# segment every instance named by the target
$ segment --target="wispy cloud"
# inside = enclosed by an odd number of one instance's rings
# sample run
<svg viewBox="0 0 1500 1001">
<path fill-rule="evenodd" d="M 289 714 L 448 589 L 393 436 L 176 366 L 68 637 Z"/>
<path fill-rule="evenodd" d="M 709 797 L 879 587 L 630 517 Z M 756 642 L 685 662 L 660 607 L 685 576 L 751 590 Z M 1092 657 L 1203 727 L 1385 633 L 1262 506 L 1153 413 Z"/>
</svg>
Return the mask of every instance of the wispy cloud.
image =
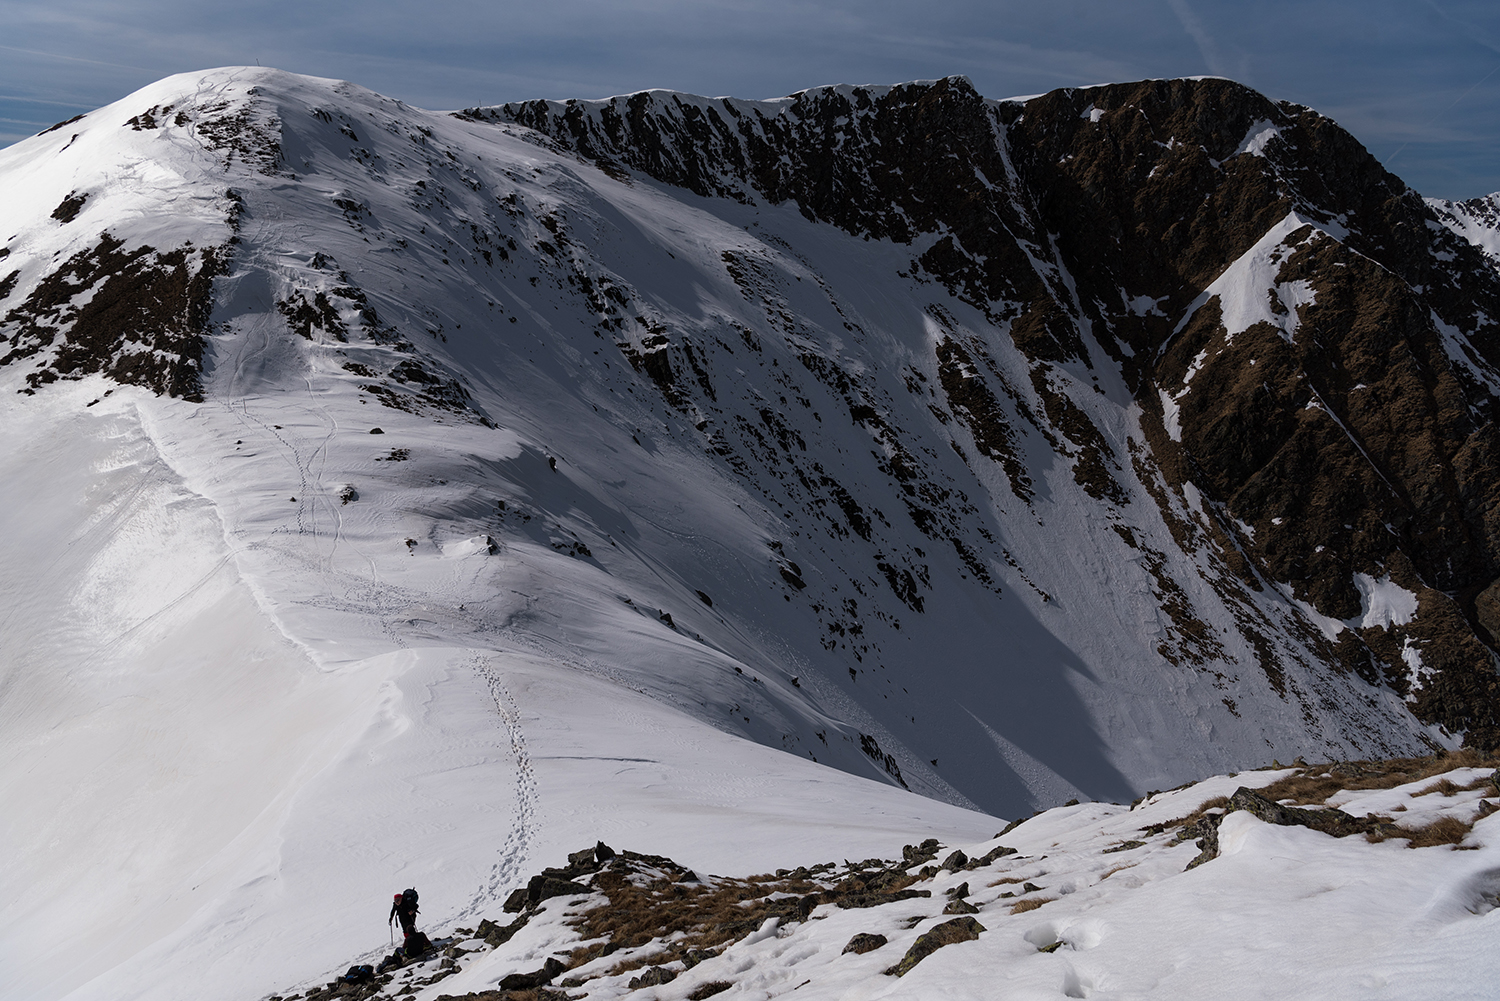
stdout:
<svg viewBox="0 0 1500 1001">
<path fill-rule="evenodd" d="M 1219 49 L 1208 29 L 1188 4 L 1186 0 L 1166 0 L 1184 29 L 1193 40 L 1202 56 L 1204 63 L 1211 73 L 1221 75 L 1229 75 L 1228 67 L 1220 55 Z"/>
</svg>

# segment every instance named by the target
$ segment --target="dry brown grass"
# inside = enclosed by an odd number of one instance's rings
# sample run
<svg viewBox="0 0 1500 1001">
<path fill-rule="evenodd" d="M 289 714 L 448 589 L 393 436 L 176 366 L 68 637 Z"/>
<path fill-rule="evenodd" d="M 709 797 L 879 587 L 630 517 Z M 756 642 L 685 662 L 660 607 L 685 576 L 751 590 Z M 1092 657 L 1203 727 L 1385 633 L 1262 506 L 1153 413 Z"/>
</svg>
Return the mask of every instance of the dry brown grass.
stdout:
<svg viewBox="0 0 1500 1001">
<path fill-rule="evenodd" d="M 1410 830 L 1410 847 L 1414 848 L 1447 845 L 1459 845 L 1471 830 L 1472 825 L 1451 817 L 1442 817 L 1420 828 Z"/>
<path fill-rule="evenodd" d="M 1010 911 L 1012 915 L 1028 912 L 1036 909 L 1047 903 L 1052 902 L 1055 898 L 1039 898 L 1033 897 L 1020 900 L 1013 904 Z"/>
<path fill-rule="evenodd" d="M 994 887 L 1003 885 L 1018 884 L 1026 882 L 1026 878 L 1022 877 L 1002 877 L 987 884 L 988 887 Z"/>
<path fill-rule="evenodd" d="M 1461 787 L 1457 785 L 1447 778 L 1442 778 L 1438 782 L 1419 791 L 1414 795 L 1421 796 L 1435 793 L 1439 793 L 1446 797 L 1451 797 L 1461 791 Z"/>
<path fill-rule="evenodd" d="M 1138 863 L 1128 863 L 1130 864 L 1119 865 L 1112 868 L 1103 873 L 1100 877 L 1101 881 L 1119 872 L 1136 866 Z"/>
<path fill-rule="evenodd" d="M 606 943 L 596 943 L 588 946 L 580 946 L 573 949 L 566 960 L 567 965 L 569 969 L 580 966 L 602 955 Z"/>
<path fill-rule="evenodd" d="M 596 876 L 592 886 L 608 895 L 609 906 L 594 908 L 579 917 L 576 926 L 584 939 L 606 938 L 620 949 L 640 947 L 654 939 L 683 933 L 688 939 L 674 944 L 674 949 L 709 948 L 732 940 L 755 929 L 764 919 L 773 902 L 765 898 L 775 891 L 803 895 L 820 891 L 822 887 L 804 880 L 760 881 L 726 881 L 715 886 L 656 881 L 640 887 L 615 870 L 605 870 Z"/>
<path fill-rule="evenodd" d="M 644 967 L 654 965 L 661 965 L 672 960 L 664 957 L 664 953 L 655 953 L 650 955 L 624 960 L 609 968 L 603 975 L 611 977 L 638 970 Z"/>
<path fill-rule="evenodd" d="M 566 959 L 570 970 L 613 952 L 638 948 L 652 942 L 672 939 L 663 950 L 653 950 L 649 956 L 621 957 L 603 976 L 617 976 L 648 966 L 683 960 L 690 965 L 758 928 L 770 916 L 796 920 L 798 899 L 822 892 L 826 887 L 800 877 L 803 869 L 791 878 L 761 875 L 745 879 L 720 879 L 710 886 L 699 882 L 677 882 L 686 872 L 660 868 L 655 872 L 630 871 L 630 867 L 611 866 L 597 873 L 591 886 L 609 897 L 608 904 L 584 912 L 570 922 L 583 940 L 606 940 L 575 948 Z M 773 901 L 772 893 L 790 894 Z M 655 877 L 642 882 L 642 874 Z"/>
<path fill-rule="evenodd" d="M 1468 748 L 1457 752 L 1421 758 L 1400 758 L 1381 761 L 1352 761 L 1310 766 L 1258 790 L 1261 795 L 1278 802 L 1289 800 L 1300 805 L 1325 803 L 1328 797 L 1341 790 L 1386 789 L 1442 774 L 1459 768 L 1500 766 L 1500 754 L 1481 754 Z M 1489 781 L 1487 777 L 1469 787 L 1478 788 Z M 1437 789 L 1449 780 L 1442 780 L 1431 789 Z"/>
</svg>

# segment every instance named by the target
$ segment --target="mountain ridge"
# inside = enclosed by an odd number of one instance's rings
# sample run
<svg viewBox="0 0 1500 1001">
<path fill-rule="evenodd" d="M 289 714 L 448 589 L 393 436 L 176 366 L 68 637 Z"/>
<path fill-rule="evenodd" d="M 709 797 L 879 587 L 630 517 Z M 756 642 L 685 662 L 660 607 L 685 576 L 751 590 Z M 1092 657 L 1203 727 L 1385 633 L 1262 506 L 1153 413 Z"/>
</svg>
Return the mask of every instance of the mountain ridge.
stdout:
<svg viewBox="0 0 1500 1001">
<path fill-rule="evenodd" d="M 695 176 L 739 197 L 694 194 L 621 161 L 600 166 L 569 147 L 566 105 L 529 112 L 546 133 L 495 114 L 426 112 L 340 82 L 234 67 L 173 78 L 0 152 L 0 411 L 13 443 L 0 453 L 0 506 L 11 545 L 0 551 L 0 782 L 19 865 L 0 876 L 6 963 L 35 997 L 171 996 L 211 967 L 253 991 L 317 975 L 370 943 L 326 914 L 358 907 L 372 870 L 422 889 L 445 922 L 497 905 L 528 871 L 593 837 L 619 835 L 707 871 L 810 862 L 926 837 L 972 845 L 1010 816 L 1073 800 L 1115 801 L 1270 760 L 1385 758 L 1491 739 L 1494 723 L 1493 371 L 1494 201 L 1423 202 L 1325 119 L 1221 81 L 1158 81 L 989 103 L 958 82 L 807 92 L 806 175 L 770 173 L 774 191 L 805 192 L 813 216 L 705 160 Z M 656 93 L 637 103 L 668 166 L 699 148 L 670 118 L 692 102 Z M 915 121 L 921 140 L 888 161 L 881 151 Z M 295 956 L 284 969 L 255 970 L 253 955 Z M 803 141 L 775 122 L 756 141 Z"/>
<path fill-rule="evenodd" d="M 612 347 L 630 368 L 629 394 L 654 391 L 673 420 L 692 424 L 673 431 L 753 489 L 784 517 L 801 505 L 811 522 L 785 524 L 795 537 L 813 527 L 871 551 L 854 559 L 864 569 L 851 575 L 842 557 L 814 552 L 807 542 L 772 539 L 764 563 L 773 584 L 806 603 L 825 651 L 847 651 L 839 657 L 855 687 L 865 657 L 900 642 L 901 615 L 928 616 L 933 601 L 928 543 L 952 550 L 951 572 L 961 590 L 974 586 L 1004 600 L 1006 576 L 1043 608 L 1059 606 L 1057 586 L 1039 585 L 1009 545 L 1000 544 L 1006 521 L 1056 489 L 1043 487 L 1042 469 L 1061 460 L 1085 502 L 1113 512 L 1090 530 L 1088 545 L 1140 561 L 1153 598 L 1166 611 L 1152 654 L 1212 678 L 1230 727 L 1243 697 L 1222 666 L 1236 661 L 1256 668 L 1274 697 L 1313 707 L 1340 703 L 1316 664 L 1331 662 L 1401 695 L 1421 672 L 1410 667 L 1412 643 L 1427 644 L 1429 658 L 1456 644 L 1429 676 L 1421 718 L 1479 735 L 1494 723 L 1484 674 L 1473 663 L 1477 617 L 1427 585 L 1435 560 L 1382 568 L 1407 550 L 1348 536 L 1324 517 L 1313 533 L 1355 551 L 1311 569 L 1280 554 L 1305 550 L 1264 511 L 1240 511 L 1233 467 L 1214 468 L 1246 427 L 1242 414 L 1182 422 L 1210 433 L 1180 442 L 1166 415 L 1207 397 L 1186 392 L 1194 356 L 1213 340 L 1216 318 L 1193 303 L 1212 297 L 1204 288 L 1263 238 L 1261 230 L 1286 212 L 1308 212 L 1311 218 L 1284 233 L 1288 253 L 1340 215 L 1312 206 L 1284 178 L 1325 191 L 1324 174 L 1295 161 L 1303 146 L 1316 147 L 1316 166 L 1340 162 L 1353 140 L 1312 111 L 1273 104 L 1228 81 L 1164 81 L 1059 92 L 1020 105 L 985 101 L 959 78 L 869 92 L 861 88 L 818 88 L 772 104 L 718 101 L 728 115 L 740 108 L 737 134 L 709 101 L 658 92 L 591 104 L 509 106 L 484 113 L 480 108 L 457 114 L 466 129 L 498 129 L 507 141 L 534 143 L 537 135 L 600 163 L 616 185 L 635 186 L 627 170 L 757 212 L 759 203 L 795 204 L 805 223 L 824 221 L 882 249 L 914 248 L 897 273 L 921 290 L 917 315 L 930 346 L 898 349 L 908 359 L 899 382 L 869 347 L 841 358 L 839 344 L 869 341 L 874 324 L 786 238 L 775 234 L 715 251 L 716 282 L 738 298 L 740 316 L 715 304 L 707 313 L 691 302 L 662 303 L 647 283 L 625 281 L 625 268 L 591 258 L 599 236 L 608 237 L 607 213 L 586 222 L 595 236 L 575 232 L 562 202 L 493 193 L 479 160 L 460 155 L 399 103 L 363 97 L 366 130 L 379 109 L 388 117 L 362 139 L 357 115 L 334 105 L 358 93 L 345 84 L 322 85 L 321 98 L 268 101 L 260 93 L 272 81 L 297 79 L 261 73 L 237 98 L 216 82 L 191 114 L 167 99 L 136 109 L 123 124 L 132 134 L 169 136 L 174 128 L 191 132 L 228 174 L 317 189 L 320 217 L 336 219 L 354 242 L 406 257 L 429 223 L 439 228 L 415 279 L 440 296 L 446 273 L 467 301 L 411 309 L 389 288 L 367 288 L 339 255 L 283 244 L 309 261 L 292 277 L 218 262 L 217 253 L 245 260 L 245 226 L 262 226 L 253 187 L 226 187 L 214 195 L 229 235 L 193 272 L 187 249 L 124 260 L 103 236 L 61 269 L 35 281 L 30 274 L 10 293 L 4 320 L 12 372 L 55 346 L 45 343 L 51 322 L 66 340 L 51 362 L 27 372 L 24 393 L 49 381 L 103 368 L 98 328 L 119 314 L 115 287 L 145 289 L 153 302 L 188 320 L 175 386 L 190 401 L 196 395 L 185 373 L 211 327 L 219 344 L 237 309 L 228 290 L 267 280 L 279 285 L 273 311 L 308 348 L 343 356 L 337 377 L 358 383 L 365 400 L 436 418 L 496 423 L 475 382 L 493 381 L 494 362 L 472 352 L 490 342 L 517 360 L 532 348 L 506 347 L 507 322 L 548 329 L 532 303 L 517 298 L 515 281 L 549 282 L 556 312 L 566 301 L 581 309 L 582 333 Z M 1121 170 L 1069 164 L 1094 161 L 1069 150 L 1118 147 L 1115 164 L 1144 142 L 1163 150 L 1171 169 L 1135 165 L 1148 178 L 1162 173 L 1168 213 L 1183 183 L 1240 209 L 1208 210 L 1206 243 L 1185 243 L 1179 254 L 1187 262 L 1179 288 L 1135 284 L 1151 256 L 1135 251 L 1141 241 L 1169 246 L 1182 226 L 1142 217 L 1131 228 L 1103 213 L 1056 229 L 1083 205 L 1120 204 Z M 1394 622 L 1349 646 L 1356 630 L 1328 627 L 1329 620 L 1362 619 L 1358 574 L 1420 594 L 1438 630 L 1412 641 L 1387 639 Z M 1371 233 L 1347 229 L 1344 240 L 1384 256 L 1411 213 L 1428 213 L 1426 203 L 1374 167 L 1389 197 L 1362 211 L 1380 224 Z M 875 446 L 835 475 L 824 460 L 801 457 L 824 431 L 824 408 L 847 414 L 847 431 Z M 784 339 L 788 349 L 771 358 L 768 387 L 735 390 L 723 381 L 736 350 L 762 356 L 767 335 Z M 923 770 L 924 757 L 898 750 L 903 766 L 881 748 L 901 742 L 885 723 L 883 735 L 860 730 L 866 753 L 893 782 Z M 165 352 L 160 340 L 109 361 L 114 378 L 162 390 L 164 375 L 139 378 L 129 367 Z M 397 171 L 419 166 L 400 207 L 414 221 L 392 228 L 376 195 L 390 188 Z M 1204 143 L 1154 139 L 1146 125 L 1158 107 L 1175 110 Z M 459 332 L 458 314 L 506 317 L 467 348 L 467 361 L 447 345 Z M 88 194 L 70 190 L 48 225 L 75 231 L 90 215 Z M 1257 593 L 1274 580 L 1311 606 L 1301 614 L 1283 598 L 1257 610 Z M 1444 227 L 1429 239 L 1470 264 L 1478 253 Z M 896 601 L 878 609 L 881 628 L 860 607 L 858 590 L 872 586 Z M 1103 257 L 1093 233 L 1137 234 L 1129 249 Z M 1472 381 L 1490 377 L 1483 355 L 1447 363 Z M 1460 272 L 1486 301 L 1495 293 L 1494 273 L 1472 269 Z M 1208 481 L 1207 503 L 1223 513 L 1194 512 L 1192 476 Z M 1116 365 L 1123 381 L 1113 395 L 1099 380 L 1100 366 Z M 561 160 L 548 184 L 582 192 Z M 1069 122 L 1026 147 L 1034 122 Z M 803 564 L 834 577 L 809 593 Z M 792 288 L 811 278 L 819 293 L 795 305 Z M 183 290 L 176 299 L 154 291 L 145 273 Z M 1346 720 L 1332 726 L 1342 739 L 1359 738 L 1362 725 Z M 1037 186 L 1033 177 L 1081 174 L 1061 187 Z M 915 430 L 897 394 L 921 399 Z M 212 278 L 217 312 L 208 323 L 203 292 Z M 99 287 L 82 307 L 67 296 L 75 287 Z M 412 288 L 411 266 L 396 265 L 390 278 Z M 812 452 L 852 455 L 832 437 Z M 1152 380 L 1180 387 L 1170 399 L 1147 388 Z M 137 330 L 164 325 L 152 315 L 126 321 Z M 1154 507 L 1148 526 L 1119 513 Z M 1299 318 L 1316 304 L 1298 301 L 1281 316 Z M 627 136 L 625 149 L 603 148 L 601 136 Z M 876 477 L 858 491 L 845 484 L 845 475 Z M 809 149 L 804 160 L 783 164 L 788 147 Z M 1224 645 L 1225 628 L 1237 633 L 1241 654 Z M 991 742 L 996 731 L 981 722 L 974 736 Z M 1288 682 L 1289 664 L 1300 662 L 1304 678 Z M 1464 579 L 1490 572 L 1488 555 Z M 808 388 L 818 384 L 824 403 L 814 407 Z M 1285 478 L 1269 490 L 1286 504 Z M 881 701 L 903 686 L 891 675 Z M 1200 379 L 1230 368 L 1209 362 Z M 1308 258 L 1308 247 L 1294 253 L 1285 268 Z M 989 495 L 990 516 L 970 497 Z M 1315 265 L 1313 271 L 1344 267 L 1347 261 Z M 1337 476 L 1362 475 L 1356 461 Z M 1113 282 L 1116 306 L 1099 288 Z M 1221 603 L 1206 619 L 1197 606 Z M 719 397 L 738 394 L 740 402 L 727 407 Z M 383 135 L 396 140 L 388 149 L 373 141 Z M 1333 629 L 1340 647 L 1315 629 Z M 1137 278 L 1118 272 L 1133 260 Z M 1441 515 L 1462 524 L 1474 514 Z M 1226 349 L 1246 334 L 1224 335 Z M 463 255 L 463 265 L 448 265 L 449 255 Z M 849 630 L 858 625 L 861 639 L 851 642 Z"/>
</svg>

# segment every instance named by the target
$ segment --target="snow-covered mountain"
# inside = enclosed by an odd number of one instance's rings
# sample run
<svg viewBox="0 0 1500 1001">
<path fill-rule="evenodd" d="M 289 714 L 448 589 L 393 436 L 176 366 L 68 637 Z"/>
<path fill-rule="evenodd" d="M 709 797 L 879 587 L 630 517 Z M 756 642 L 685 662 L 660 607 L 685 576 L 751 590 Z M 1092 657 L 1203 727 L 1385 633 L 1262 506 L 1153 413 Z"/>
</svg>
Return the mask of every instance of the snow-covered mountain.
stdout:
<svg viewBox="0 0 1500 1001">
<path fill-rule="evenodd" d="M 986 101 L 961 78 L 883 88 L 825 88 L 766 103 L 652 92 L 604 101 L 424 112 L 343 83 L 246 68 L 178 76 L 0 152 L 0 408 L 4 409 L 0 765 L 10 866 L 0 880 L 0 938 L 23 997 L 171 995 L 190 976 L 231 976 L 252 997 L 367 947 L 368 930 L 333 921 L 381 879 L 421 883 L 449 918 L 480 913 L 556 851 L 611 836 L 721 873 L 884 851 L 921 835 L 974 843 L 1002 816 L 1077 799 L 1115 800 L 1280 757 L 1359 758 L 1497 741 L 1494 642 L 1500 631 L 1495 320 L 1500 310 L 1493 208 L 1422 201 L 1328 119 L 1221 80 L 1165 81 L 1055 92 L 1023 103 Z M 254 949 L 297 958 L 255 974 Z"/>
</svg>

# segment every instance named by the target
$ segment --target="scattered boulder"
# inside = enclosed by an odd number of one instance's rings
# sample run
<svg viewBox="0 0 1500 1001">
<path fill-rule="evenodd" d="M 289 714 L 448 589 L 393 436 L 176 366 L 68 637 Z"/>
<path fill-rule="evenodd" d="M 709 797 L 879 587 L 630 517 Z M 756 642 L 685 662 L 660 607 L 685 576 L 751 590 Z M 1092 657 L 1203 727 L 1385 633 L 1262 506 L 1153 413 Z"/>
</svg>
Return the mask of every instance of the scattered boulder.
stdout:
<svg viewBox="0 0 1500 1001">
<path fill-rule="evenodd" d="M 873 933 L 859 933 L 852 937 L 840 954 L 845 954 L 849 953 L 864 954 L 884 946 L 889 941 L 884 935 Z"/>
<path fill-rule="evenodd" d="M 942 863 L 941 868 L 955 872 L 961 870 L 968 864 L 969 860 L 966 854 L 960 850 L 954 850 Z"/>
<path fill-rule="evenodd" d="M 590 887 L 568 879 L 558 878 L 546 873 L 531 878 L 528 884 L 527 891 L 528 903 L 533 906 L 553 897 L 574 894 L 587 894 L 593 892 Z"/>
<path fill-rule="evenodd" d="M 507 899 L 502 909 L 508 913 L 516 913 L 526 909 L 533 909 L 542 902 L 554 897 L 572 894 L 588 894 L 594 892 L 590 887 L 552 874 L 562 871 L 553 869 L 532 877 L 526 888 L 513 891 Z"/>
<path fill-rule="evenodd" d="M 566 965 L 556 958 L 549 957 L 542 968 L 529 974 L 510 974 L 500 980 L 499 985 L 502 990 L 527 990 L 549 985 L 554 977 L 566 970 Z"/>
<path fill-rule="evenodd" d="M 642 987 L 657 986 L 669 983 L 677 978 L 678 973 L 661 966 L 652 966 L 641 975 L 633 978 L 628 982 L 629 989 L 634 990 Z"/>
<path fill-rule="evenodd" d="M 992 849 L 983 856 L 970 862 L 967 867 L 971 869 L 988 865 L 1001 858 L 1017 854 L 1017 849 L 1001 845 Z"/>
<path fill-rule="evenodd" d="M 731 988 L 733 984 L 726 981 L 713 981 L 702 985 L 688 995 L 688 1001 L 701 1001 Z"/>
<path fill-rule="evenodd" d="M 945 906 L 943 913 L 951 915 L 961 915 L 978 913 L 980 909 L 978 907 L 964 899 L 954 899 Z"/>
<path fill-rule="evenodd" d="M 929 862 L 935 859 L 940 846 L 936 838 L 929 838 L 917 846 L 908 845 L 903 847 L 903 859 L 908 868 L 912 866 Z"/>
<path fill-rule="evenodd" d="M 969 883 L 966 881 L 945 891 L 945 895 L 952 899 L 962 899 L 970 895 Z"/>
<path fill-rule="evenodd" d="M 1218 825 L 1221 815 L 1210 814 L 1202 818 L 1189 828 L 1185 828 L 1183 840 L 1197 835 L 1197 845 L 1200 849 L 1199 855 L 1189 862 L 1184 871 L 1190 870 L 1219 856 Z"/>
<path fill-rule="evenodd" d="M 500 925 L 488 919 L 483 919 L 480 923 L 474 934 L 492 948 L 498 947 L 511 939 L 520 929 L 526 925 L 526 918 L 522 917 L 508 925 Z M 524 894 L 526 890 L 522 889 L 515 892 Z"/>
<path fill-rule="evenodd" d="M 940 924 L 918 938 L 899 963 L 883 972 L 899 977 L 903 976 L 925 958 L 944 946 L 977 939 L 979 934 L 988 930 L 971 916 L 963 916 Z"/>
</svg>

